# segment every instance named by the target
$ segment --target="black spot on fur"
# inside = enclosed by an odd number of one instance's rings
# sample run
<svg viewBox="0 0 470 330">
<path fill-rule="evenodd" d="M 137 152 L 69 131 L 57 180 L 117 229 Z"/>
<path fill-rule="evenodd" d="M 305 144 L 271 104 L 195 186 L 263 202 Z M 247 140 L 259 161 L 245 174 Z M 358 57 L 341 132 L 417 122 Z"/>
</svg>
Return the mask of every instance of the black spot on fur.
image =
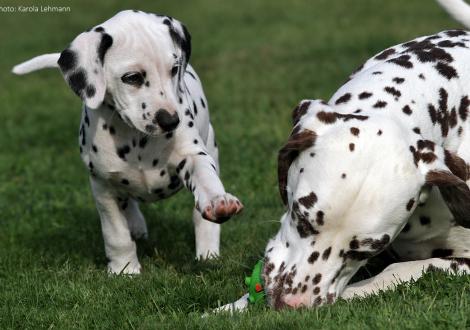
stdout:
<svg viewBox="0 0 470 330">
<path fill-rule="evenodd" d="M 391 48 L 388 49 L 383 51 L 374 58 L 377 60 L 384 60 L 388 58 L 391 55 L 395 53 L 396 53 L 395 49 Z"/>
<path fill-rule="evenodd" d="M 365 92 L 360 93 L 358 97 L 360 98 L 358 99 L 366 99 L 372 96 L 374 94 L 367 92 L 363 91 Z"/>
<path fill-rule="evenodd" d="M 351 94 L 349 93 L 347 93 L 343 95 L 336 100 L 335 104 L 337 105 L 339 104 L 348 102 L 351 98 Z"/>
<path fill-rule="evenodd" d="M 392 95 L 397 98 L 399 98 L 401 96 L 401 92 L 395 88 L 393 87 L 388 87 L 388 86 L 384 88 L 385 92 L 386 92 Z"/>
<path fill-rule="evenodd" d="M 402 84 L 405 80 L 404 78 L 396 77 L 392 79 L 392 81 L 398 84 Z"/>
<path fill-rule="evenodd" d="M 442 62 L 438 62 L 435 66 L 435 67 L 441 75 L 448 79 L 449 80 L 453 78 L 457 78 L 458 76 L 457 72 L 454 67 Z"/>
<path fill-rule="evenodd" d="M 75 68 L 77 63 L 77 58 L 76 54 L 73 50 L 69 49 L 65 49 L 61 54 L 58 61 L 58 64 L 62 72 L 65 73 Z"/>
<path fill-rule="evenodd" d="M 413 68 L 413 64 L 410 60 L 410 55 L 402 55 L 398 57 L 388 60 L 388 62 L 393 63 L 407 69 L 409 69 Z"/>
<path fill-rule="evenodd" d="M 375 108 L 384 108 L 387 104 L 387 102 L 379 100 L 372 106 Z"/>
<path fill-rule="evenodd" d="M 408 211 L 412 211 L 411 210 L 415 202 L 414 198 L 413 198 L 409 200 L 406 206 L 406 210 Z"/>
<path fill-rule="evenodd" d="M 449 37 L 456 37 L 460 36 L 467 35 L 466 31 L 460 30 L 449 30 L 445 32 Z"/>
<path fill-rule="evenodd" d="M 329 257 L 331 253 L 332 247 L 330 247 L 325 250 L 324 251 L 322 255 L 322 259 L 324 260 L 327 260 Z"/>
<path fill-rule="evenodd" d="M 313 264 L 319 257 L 319 252 L 316 251 L 312 253 L 308 258 L 308 263 Z"/>
<path fill-rule="evenodd" d="M 87 86 L 86 73 L 83 69 L 79 69 L 73 73 L 68 77 L 68 82 L 71 88 L 75 94 L 81 97 L 81 93 L 86 86 Z"/>
<path fill-rule="evenodd" d="M 428 216 L 420 216 L 419 218 L 421 225 L 426 225 L 430 224 L 431 220 Z"/>
<path fill-rule="evenodd" d="M 461 98 L 458 110 L 459 116 L 464 122 L 467 118 L 468 114 L 468 110 L 470 103 L 470 101 L 467 95 Z"/>
<path fill-rule="evenodd" d="M 108 34 L 107 33 L 103 33 L 100 43 L 97 50 L 99 59 L 102 65 L 103 63 L 104 65 L 104 58 L 108 49 L 112 46 L 113 42 L 113 38 Z"/>
<path fill-rule="evenodd" d="M 402 109 L 403 113 L 408 114 L 406 115 L 410 115 L 412 114 L 412 110 L 411 109 L 409 106 L 410 105 L 405 105 Z"/>
<path fill-rule="evenodd" d="M 313 192 L 312 191 L 309 195 L 299 198 L 298 200 L 300 204 L 307 208 L 311 208 L 316 203 L 318 199 L 315 193 Z"/>
<path fill-rule="evenodd" d="M 125 146 L 119 147 L 117 149 L 117 153 L 120 158 L 124 160 L 125 160 L 126 154 L 130 152 L 130 147 L 127 145 L 123 145 Z"/>
</svg>

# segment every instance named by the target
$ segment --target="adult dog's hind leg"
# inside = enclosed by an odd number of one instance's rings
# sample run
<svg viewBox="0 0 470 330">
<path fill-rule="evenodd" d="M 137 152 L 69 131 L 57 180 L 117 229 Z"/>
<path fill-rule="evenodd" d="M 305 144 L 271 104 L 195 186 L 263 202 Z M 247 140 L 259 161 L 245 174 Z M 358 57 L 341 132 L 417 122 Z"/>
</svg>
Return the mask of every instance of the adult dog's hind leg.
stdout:
<svg viewBox="0 0 470 330">
<path fill-rule="evenodd" d="M 350 299 L 356 297 L 364 297 L 369 295 L 376 294 L 380 291 L 388 290 L 394 288 L 399 284 L 408 282 L 413 279 L 417 280 L 427 271 L 431 269 L 440 269 L 446 271 L 456 272 L 462 274 L 470 274 L 470 259 L 466 258 L 431 258 L 429 259 L 412 261 L 396 263 L 392 264 L 387 267 L 379 274 L 371 278 L 348 285 L 340 296 L 344 299 Z"/>
</svg>

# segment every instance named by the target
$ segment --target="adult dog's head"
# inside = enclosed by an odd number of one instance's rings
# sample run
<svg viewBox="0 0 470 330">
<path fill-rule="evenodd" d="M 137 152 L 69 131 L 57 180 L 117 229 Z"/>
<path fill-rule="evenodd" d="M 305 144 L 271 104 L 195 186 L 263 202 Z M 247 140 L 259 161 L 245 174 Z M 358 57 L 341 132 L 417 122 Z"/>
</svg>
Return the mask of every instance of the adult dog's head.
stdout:
<svg viewBox="0 0 470 330">
<path fill-rule="evenodd" d="M 58 59 L 57 63 L 68 85 L 84 102 L 89 109 L 96 109 L 104 104 L 115 110 L 128 125 L 146 134 L 157 135 L 174 130 L 180 121 L 176 110 L 183 101 L 185 87 L 183 78 L 191 52 L 191 38 L 183 24 L 170 17 L 129 10 L 120 12 L 110 19 L 86 32 L 79 34 L 61 54 L 57 54 Z M 22 74 L 40 68 L 54 66 L 48 63 L 56 54 L 42 56 L 15 67 L 13 72 Z"/>
<path fill-rule="evenodd" d="M 470 227 L 470 191 L 466 184 L 467 170 L 465 162 L 433 142 L 408 133 L 406 128 L 385 115 L 349 114 L 335 112 L 334 108 L 321 101 L 305 100 L 294 110 L 294 129 L 285 146 L 280 150 L 278 171 L 281 196 L 288 209 L 281 219 L 281 228 L 274 238 L 269 241 L 266 249 L 263 275 L 268 301 L 275 308 L 308 306 L 314 306 L 335 301 L 353 275 L 371 257 L 384 250 L 400 232 L 419 201 L 422 188 L 431 185 L 437 185 L 459 225 Z"/>
</svg>

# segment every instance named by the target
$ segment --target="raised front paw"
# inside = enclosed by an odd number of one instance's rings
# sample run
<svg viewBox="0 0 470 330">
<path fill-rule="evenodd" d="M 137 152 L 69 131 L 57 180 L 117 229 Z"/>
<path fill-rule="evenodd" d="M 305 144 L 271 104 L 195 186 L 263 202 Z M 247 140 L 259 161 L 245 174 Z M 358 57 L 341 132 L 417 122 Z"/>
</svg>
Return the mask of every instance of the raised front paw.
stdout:
<svg viewBox="0 0 470 330">
<path fill-rule="evenodd" d="M 217 196 L 205 204 L 199 204 L 198 202 L 197 208 L 201 213 L 204 219 L 214 222 L 218 223 L 222 223 L 230 219 L 234 215 L 239 213 L 243 210 L 243 206 L 241 202 L 234 196 L 230 194 L 226 193 L 226 194 Z"/>
</svg>

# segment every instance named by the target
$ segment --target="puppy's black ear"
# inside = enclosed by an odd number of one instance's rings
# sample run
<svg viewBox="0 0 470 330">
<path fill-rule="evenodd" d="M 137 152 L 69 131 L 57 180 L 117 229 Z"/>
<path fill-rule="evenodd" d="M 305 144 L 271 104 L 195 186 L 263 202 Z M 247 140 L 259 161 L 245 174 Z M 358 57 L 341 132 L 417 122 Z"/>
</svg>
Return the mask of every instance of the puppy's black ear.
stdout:
<svg viewBox="0 0 470 330">
<path fill-rule="evenodd" d="M 183 65 L 185 69 L 189 61 L 191 54 L 191 37 L 186 27 L 180 22 L 173 18 L 169 17 L 163 17 L 163 23 L 168 26 L 170 35 L 174 43 L 181 49 L 183 56 Z"/>
<path fill-rule="evenodd" d="M 426 184 L 434 185 L 438 187 L 442 196 L 453 216 L 456 223 L 465 228 L 470 228 L 470 190 L 466 182 L 469 177 L 468 168 L 464 160 L 456 155 L 444 150 L 444 165 L 440 167 L 428 171 L 425 176 L 425 180 Z"/>
<path fill-rule="evenodd" d="M 65 80 L 73 91 L 85 102 L 86 106 L 92 109 L 98 108 L 102 103 L 104 99 L 106 91 L 106 83 L 104 75 L 104 65 L 106 53 L 113 43 L 113 39 L 110 35 L 106 33 L 102 27 L 97 27 L 92 31 L 82 33 L 75 38 L 69 47 L 61 53 L 58 63 Z"/>
</svg>

